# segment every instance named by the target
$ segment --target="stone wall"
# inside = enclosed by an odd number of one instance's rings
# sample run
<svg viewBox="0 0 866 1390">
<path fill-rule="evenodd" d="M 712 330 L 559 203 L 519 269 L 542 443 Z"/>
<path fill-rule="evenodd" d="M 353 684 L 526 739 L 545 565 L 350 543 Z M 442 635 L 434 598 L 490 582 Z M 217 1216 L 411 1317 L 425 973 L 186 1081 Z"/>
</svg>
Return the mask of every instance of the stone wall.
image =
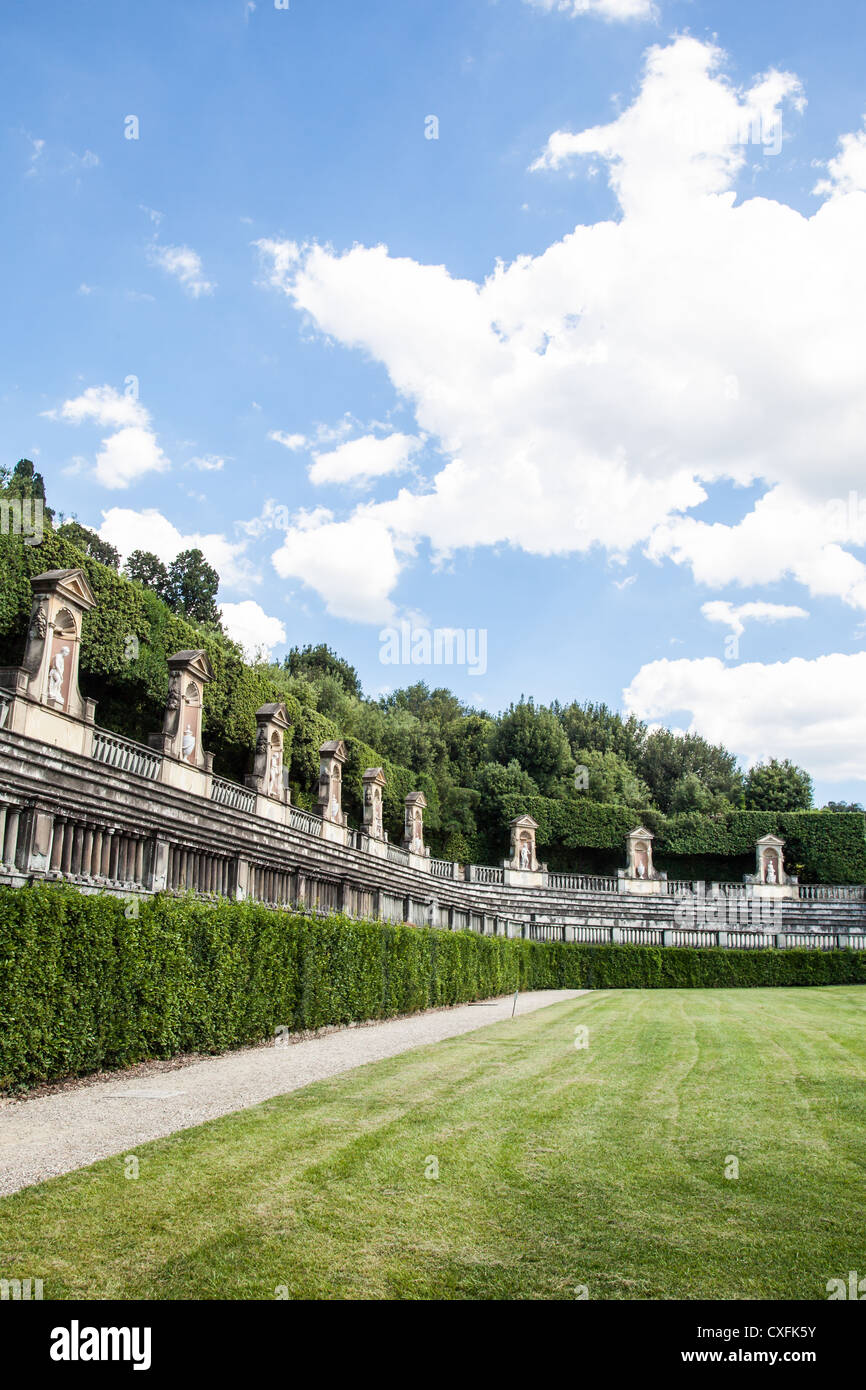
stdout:
<svg viewBox="0 0 866 1390">
<path fill-rule="evenodd" d="M 318 815 L 292 806 L 281 768 L 286 709 L 274 704 L 259 709 L 255 762 L 244 786 L 213 775 L 211 755 L 202 747 L 200 711 L 210 672 L 203 652 L 183 651 L 170 658 L 171 681 L 163 730 L 141 745 L 96 725 L 94 703 L 81 701 L 76 679 L 81 614 L 94 602 L 80 571 L 56 571 L 34 578 L 34 605 L 23 665 L 0 670 L 0 883 L 69 882 L 86 892 L 107 891 L 132 898 L 163 891 L 242 900 L 452 929 L 550 939 L 755 947 L 801 944 L 866 946 L 866 888 L 799 885 L 779 872 L 736 885 L 670 881 L 652 868 L 652 836 L 640 826 L 629 837 L 626 866 L 616 876 L 553 874 L 535 858 L 535 822 L 526 815 L 512 821 L 510 856 L 499 866 L 465 866 L 431 858 L 423 842 L 423 796 L 416 791 L 406 797 L 405 846 L 389 844 L 381 823 L 382 769 L 366 770 L 364 825 L 352 829 L 341 807 L 343 744 L 338 740 L 321 748 Z M 773 842 L 777 863 L 781 864 L 781 842 Z"/>
</svg>

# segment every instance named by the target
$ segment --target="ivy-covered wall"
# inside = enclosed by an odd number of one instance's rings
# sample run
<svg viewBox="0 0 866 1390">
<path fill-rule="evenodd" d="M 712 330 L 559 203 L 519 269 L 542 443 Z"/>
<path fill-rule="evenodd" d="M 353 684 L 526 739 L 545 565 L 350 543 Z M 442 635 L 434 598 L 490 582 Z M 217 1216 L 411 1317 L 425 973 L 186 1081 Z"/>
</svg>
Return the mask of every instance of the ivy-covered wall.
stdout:
<svg viewBox="0 0 866 1390">
<path fill-rule="evenodd" d="M 42 544 L 27 547 L 18 537 L 0 535 L 0 665 L 18 665 L 22 659 L 32 596 L 30 577 L 50 569 L 83 568 L 98 604 L 84 619 L 79 680 L 83 694 L 97 700 L 97 722 L 103 727 L 141 741 L 161 727 L 168 690 L 167 657 L 181 649 L 205 649 L 215 676 L 204 692 L 204 745 L 215 754 L 215 771 L 239 782 L 252 765 L 256 731 L 255 712 L 262 704 L 283 700 L 293 729 L 286 735 L 286 756 L 294 803 L 311 810 L 315 804 L 321 743 L 342 736 L 334 722 L 279 688 L 265 669 L 245 663 L 241 649 L 220 633 L 197 627 L 174 614 L 155 594 L 88 556 L 56 532 L 47 530 Z M 388 780 L 384 801 L 384 823 L 392 839 L 400 841 L 403 830 L 403 797 L 418 787 L 428 797 L 427 828 L 434 837 L 440 823 L 438 794 L 431 779 L 385 760 L 366 744 L 348 738 L 349 761 L 344 773 L 344 807 L 356 824 L 362 820 L 362 772 L 369 766 L 383 766 Z"/>
<path fill-rule="evenodd" d="M 611 873 L 625 864 L 625 842 L 628 832 L 641 823 L 654 834 L 654 861 L 658 869 L 667 871 L 671 878 L 739 881 L 744 873 L 754 872 L 756 840 L 772 831 L 785 841 L 785 866 L 805 882 L 866 883 L 866 817 L 863 813 L 734 811 L 719 819 L 694 813 L 668 817 L 656 810 L 642 810 L 589 802 L 572 803 L 545 798 L 513 796 L 504 800 L 508 819 L 527 811 L 538 823 L 538 856 L 558 871 Z"/>
</svg>

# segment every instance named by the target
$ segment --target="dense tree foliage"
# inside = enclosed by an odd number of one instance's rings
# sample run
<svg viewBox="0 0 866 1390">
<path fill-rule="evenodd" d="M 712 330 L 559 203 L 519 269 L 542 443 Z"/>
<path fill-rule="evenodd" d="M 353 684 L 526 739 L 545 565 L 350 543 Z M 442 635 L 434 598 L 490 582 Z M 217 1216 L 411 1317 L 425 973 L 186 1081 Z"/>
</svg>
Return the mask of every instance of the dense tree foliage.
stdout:
<svg viewBox="0 0 866 1390">
<path fill-rule="evenodd" d="M 292 675 L 315 680 L 328 676 L 333 677 L 347 694 L 358 697 L 362 694 L 361 683 L 356 669 L 325 644 L 314 645 L 309 644 L 302 648 L 293 647 L 284 660 L 285 667 Z"/>
<path fill-rule="evenodd" d="M 151 590 L 175 613 L 191 622 L 219 629 L 221 625 L 216 597 L 219 586 L 219 574 L 206 560 L 201 550 L 194 548 L 182 552 L 167 566 L 152 552 L 136 550 L 130 554 L 123 569 L 127 577 Z"/>
<path fill-rule="evenodd" d="M 120 558 L 118 550 L 92 530 L 82 525 L 73 518 L 63 521 L 60 532 L 64 538 L 88 555 L 115 570 L 119 570 Z"/>
<path fill-rule="evenodd" d="M 746 808 L 754 810 L 797 811 L 811 809 L 813 794 L 812 779 L 806 771 L 787 760 L 780 761 L 772 759 L 767 762 L 757 764 L 749 770 L 745 783 Z"/>
</svg>

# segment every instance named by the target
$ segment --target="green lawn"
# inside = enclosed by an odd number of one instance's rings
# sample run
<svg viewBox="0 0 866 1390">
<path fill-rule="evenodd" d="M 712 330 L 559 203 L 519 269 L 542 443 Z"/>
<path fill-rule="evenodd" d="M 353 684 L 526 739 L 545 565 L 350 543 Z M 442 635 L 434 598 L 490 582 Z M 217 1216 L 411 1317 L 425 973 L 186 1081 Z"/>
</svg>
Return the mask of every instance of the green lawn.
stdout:
<svg viewBox="0 0 866 1390">
<path fill-rule="evenodd" d="M 362 1069 L 138 1149 L 140 1177 L 129 1181 L 120 1156 L 0 1201 L 0 1275 L 44 1278 L 45 1297 L 272 1299 L 279 1285 L 293 1298 L 573 1299 L 580 1285 L 599 1299 L 826 1298 L 826 1280 L 866 1266 L 866 988 L 616 991 L 592 995 Z M 589 1028 L 588 1049 L 573 1046 L 577 1025 Z M 739 1179 L 724 1176 L 730 1154 L 739 1161 Z M 438 1180 L 424 1175 L 438 1160 Z"/>
</svg>

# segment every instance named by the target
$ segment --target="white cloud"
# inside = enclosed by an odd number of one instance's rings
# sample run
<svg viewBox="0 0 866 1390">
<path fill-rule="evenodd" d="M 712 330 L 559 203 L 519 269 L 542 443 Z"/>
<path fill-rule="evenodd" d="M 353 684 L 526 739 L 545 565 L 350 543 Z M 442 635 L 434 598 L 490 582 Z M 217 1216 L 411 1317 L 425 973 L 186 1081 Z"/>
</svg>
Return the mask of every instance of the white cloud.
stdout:
<svg viewBox="0 0 866 1390">
<path fill-rule="evenodd" d="M 113 386 L 88 387 L 80 396 L 66 400 L 60 410 L 44 412 L 49 417 L 77 425 L 90 420 L 105 428 L 116 429 L 115 433 L 103 439 L 92 476 L 108 489 L 124 489 L 145 474 L 166 472 L 170 467 L 170 461 L 163 452 L 152 429 L 149 413 L 136 397 L 119 393 Z"/>
<path fill-rule="evenodd" d="M 864 542 L 829 518 L 814 528 L 815 510 L 861 484 L 866 408 L 866 193 L 829 197 L 809 218 L 771 198 L 735 197 L 735 182 L 747 155 L 741 137 L 778 131 L 782 114 L 804 106 L 799 84 L 792 74 L 770 71 L 742 90 L 726 79 L 717 47 L 684 36 L 649 51 L 641 89 L 630 107 L 613 123 L 547 143 L 544 165 L 561 164 L 578 150 L 604 162 L 621 207 L 620 220 L 580 226 L 541 254 L 498 265 L 481 285 L 375 247 L 356 246 L 342 255 L 324 246 L 258 241 L 266 276 L 320 332 L 383 363 L 399 396 L 413 408 L 418 432 L 433 440 L 448 460 L 428 488 L 407 486 L 363 513 L 387 529 L 395 549 L 427 538 L 436 556 L 464 546 L 509 543 L 536 554 L 584 553 L 597 545 L 620 555 L 645 544 L 655 559 L 690 564 L 702 583 L 769 583 L 790 574 L 812 591 L 866 607 L 866 570 L 848 548 Z M 681 515 L 707 498 L 709 485 L 724 479 L 766 486 L 766 495 L 737 526 L 712 527 Z"/>
<path fill-rule="evenodd" d="M 818 182 L 813 191 L 817 196 L 839 196 L 866 190 L 866 128 L 859 131 L 843 135 L 839 142 L 839 152 L 827 165 L 829 177 Z"/>
<path fill-rule="evenodd" d="M 137 426 L 130 426 L 103 440 L 102 447 L 97 455 L 94 476 L 97 481 L 112 490 L 124 489 L 141 477 L 149 473 L 167 471 L 171 466 L 150 429 Z"/>
<path fill-rule="evenodd" d="M 211 455 L 193 457 L 189 462 L 189 466 L 194 467 L 200 471 L 221 471 L 224 467 L 225 463 L 225 459 L 219 456 Z"/>
<path fill-rule="evenodd" d="M 268 439 L 275 442 L 279 443 L 292 452 L 296 452 L 305 448 L 308 442 L 306 438 L 303 434 L 295 433 L 291 434 L 276 430 L 268 432 Z"/>
<path fill-rule="evenodd" d="M 40 161 L 45 149 L 45 139 L 25 135 L 31 146 L 30 163 L 26 173 L 28 177 L 35 177 L 40 167 Z"/>
<path fill-rule="evenodd" d="M 220 613 L 226 633 L 242 647 L 248 660 L 254 660 L 260 657 L 266 660 L 272 659 L 273 647 L 287 642 L 286 630 L 282 621 L 266 614 L 259 604 L 250 599 L 235 604 L 227 603 L 220 605 Z"/>
<path fill-rule="evenodd" d="M 701 614 L 709 621 L 727 626 L 736 636 L 743 635 L 746 621 L 775 622 L 808 617 L 808 612 L 800 607 L 761 601 L 756 601 L 735 605 L 727 601 L 715 600 L 702 604 Z"/>
<path fill-rule="evenodd" d="M 309 471 L 310 481 L 316 485 L 331 484 L 362 484 L 376 478 L 403 472 L 409 467 L 413 455 L 423 442 L 416 437 L 395 433 L 382 438 L 370 434 L 343 443 L 331 452 L 314 454 L 314 461 Z"/>
<path fill-rule="evenodd" d="M 637 19 L 654 19 L 658 12 L 653 0 L 526 0 L 532 5 L 548 12 L 555 11 L 565 12 L 575 16 L 590 14 L 609 21 L 619 21 Z"/>
<path fill-rule="evenodd" d="M 245 557 L 246 542 L 233 543 L 220 534 L 183 533 L 155 508 L 137 510 L 115 507 L 103 512 L 99 535 L 117 548 L 123 561 L 136 549 L 151 552 L 168 565 L 181 551 L 199 548 L 208 561 L 219 573 L 222 588 L 246 589 L 261 580 Z"/>
<path fill-rule="evenodd" d="M 212 294 L 216 286 L 204 277 L 202 261 L 198 253 L 188 246 L 163 246 L 155 243 L 150 247 L 149 256 L 152 262 L 177 279 L 187 294 L 193 298 Z"/>
<path fill-rule="evenodd" d="M 851 654 L 830 654 L 810 660 L 801 658 L 770 664 L 746 663 L 730 666 L 715 658 L 654 661 L 642 667 L 623 694 L 626 709 L 643 719 L 662 718 L 684 710 L 692 714 L 690 729 L 737 752 L 749 764 L 772 756 L 789 758 L 805 767 L 815 776 L 832 782 L 866 777 L 866 702 L 862 699 L 866 677 L 866 652 Z"/>
<path fill-rule="evenodd" d="M 333 616 L 364 622 L 383 622 L 391 619 L 394 611 L 388 596 L 397 582 L 399 565 L 394 542 L 387 528 L 372 516 L 360 510 L 348 521 L 339 522 L 323 507 L 294 518 L 279 549 L 273 554 L 273 564 L 281 578 L 297 578 L 318 593 Z"/>
</svg>

